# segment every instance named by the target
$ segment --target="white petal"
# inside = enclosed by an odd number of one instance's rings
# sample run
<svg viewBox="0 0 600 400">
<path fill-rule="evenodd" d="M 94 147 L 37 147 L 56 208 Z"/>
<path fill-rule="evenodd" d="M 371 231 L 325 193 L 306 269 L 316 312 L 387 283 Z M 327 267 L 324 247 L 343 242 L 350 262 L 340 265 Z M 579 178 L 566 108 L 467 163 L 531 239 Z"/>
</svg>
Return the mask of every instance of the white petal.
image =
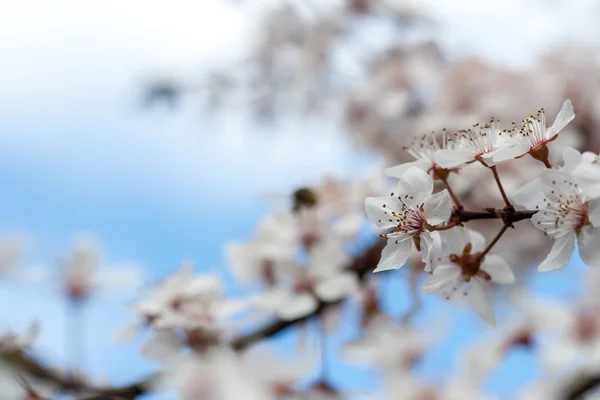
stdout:
<svg viewBox="0 0 600 400">
<path fill-rule="evenodd" d="M 424 212 L 427 222 L 432 225 L 436 225 L 448 220 L 451 214 L 453 205 L 447 190 L 445 188 L 443 191 L 427 197 L 424 204 Z"/>
<path fill-rule="evenodd" d="M 390 221 L 391 217 L 391 213 L 388 207 L 392 198 L 388 197 L 367 197 L 365 200 L 365 209 L 366 213 L 370 220 L 374 223 L 381 229 L 387 230 L 396 227 L 397 223 Z"/>
<path fill-rule="evenodd" d="M 514 204 L 518 205 L 530 210 L 535 209 L 535 207 L 543 203 L 544 197 L 545 199 L 544 192 L 545 186 L 539 178 L 537 178 L 532 181 L 527 183 L 512 194 L 511 199 Z"/>
<path fill-rule="evenodd" d="M 462 252 L 465 246 L 470 239 L 467 232 L 466 233 L 467 229 L 463 227 L 458 227 L 447 230 L 438 231 L 442 247 L 442 253 L 446 255 L 453 254 L 458 254 Z"/>
<path fill-rule="evenodd" d="M 474 160 L 474 155 L 472 150 L 468 149 L 458 148 L 459 149 L 445 150 L 440 150 L 436 151 L 434 156 L 436 164 L 443 168 L 453 168 L 465 163 L 469 162 Z"/>
<path fill-rule="evenodd" d="M 594 228 L 587 227 L 587 228 L 582 229 L 578 239 L 579 255 L 586 265 L 593 267 L 600 267 L 600 227 Z"/>
<path fill-rule="evenodd" d="M 422 260 L 425 264 L 425 271 L 427 272 L 431 271 L 431 252 L 433 245 L 434 240 L 432 234 L 429 232 L 424 232 L 420 235 L 421 241 L 421 254 Z"/>
<path fill-rule="evenodd" d="M 281 305 L 277 311 L 277 315 L 284 320 L 292 320 L 306 316 L 310 314 L 316 310 L 318 306 L 318 302 L 314 296 L 307 293 L 294 295 L 286 302 L 281 304 Z"/>
<path fill-rule="evenodd" d="M 494 154 L 493 161 L 498 162 L 505 161 L 526 154 L 530 149 L 528 143 L 516 143 L 518 144 L 506 145 L 498 149 Z"/>
<path fill-rule="evenodd" d="M 515 278 L 513 273 L 510 267 L 506 261 L 500 257 L 495 255 L 486 255 L 484 260 L 481 266 L 481 269 L 488 273 L 491 277 L 494 283 L 503 284 L 511 284 L 515 282 Z"/>
<path fill-rule="evenodd" d="M 572 104 L 570 100 L 566 100 L 563 104 L 552 126 L 549 130 L 551 133 L 551 135 L 558 133 L 561 130 L 571 121 L 576 117 L 573 110 Z"/>
<path fill-rule="evenodd" d="M 462 282 L 460 267 L 449 264 L 447 265 L 439 265 L 433 272 L 422 284 L 422 292 L 426 294 L 441 293 L 445 295 L 448 295 L 457 289 Z"/>
<path fill-rule="evenodd" d="M 572 173 L 576 166 L 582 162 L 582 154 L 577 150 L 569 146 L 564 148 L 563 153 L 563 162 L 564 160 L 563 169 L 565 172 Z"/>
<path fill-rule="evenodd" d="M 561 193 L 572 193 L 578 190 L 574 187 L 574 183 L 577 183 L 573 175 L 563 171 L 554 170 L 546 169 L 540 175 L 540 179 L 545 186 L 546 184 L 547 188 L 546 193 L 552 190 L 557 191 Z"/>
<path fill-rule="evenodd" d="M 495 327 L 495 321 L 493 305 L 488 286 L 484 281 L 474 276 L 468 284 L 467 295 L 467 299 L 469 306 L 473 308 L 480 317 L 491 325 Z"/>
<path fill-rule="evenodd" d="M 380 260 L 377 267 L 373 272 L 379 272 L 392 269 L 398 269 L 406 263 L 412 249 L 412 241 L 409 237 L 396 243 L 396 239 L 390 238 L 382 252 Z"/>
<path fill-rule="evenodd" d="M 408 204 L 414 204 L 418 205 L 422 204 L 427 197 L 430 196 L 433 191 L 433 181 L 429 174 L 420 169 L 411 166 L 399 180 L 397 189 L 398 191 L 398 195 L 408 195 L 408 199 L 402 199 Z"/>
<path fill-rule="evenodd" d="M 385 174 L 391 177 L 397 178 L 401 178 L 408 169 L 412 167 L 415 167 L 425 171 L 429 170 L 432 166 L 431 162 L 423 159 L 401 164 L 393 167 L 387 168 L 384 171 Z"/>
<path fill-rule="evenodd" d="M 588 197 L 593 198 L 600 197 L 600 165 L 596 164 L 586 163 L 582 163 L 576 166 L 572 172 L 573 175 L 577 180 L 581 189 Z"/>
<path fill-rule="evenodd" d="M 169 329 L 162 329 L 154 332 L 153 336 L 148 340 L 144 344 L 141 351 L 142 355 L 153 360 L 166 361 L 172 359 L 180 354 L 182 347 L 181 341 L 173 331 Z"/>
<path fill-rule="evenodd" d="M 595 199 L 597 200 L 591 200 L 588 204 L 588 217 L 593 226 L 596 227 L 600 226 L 600 199 Z"/>
<path fill-rule="evenodd" d="M 472 247 L 472 253 L 478 252 L 484 250 L 486 246 L 486 240 L 484 236 L 478 231 L 471 229 L 465 229 L 468 234 L 468 239 L 467 243 L 471 243 Z"/>
<path fill-rule="evenodd" d="M 575 232 L 570 232 L 556 239 L 555 240 L 550 253 L 543 262 L 539 266 L 537 270 L 543 272 L 558 269 L 564 267 L 569 261 L 574 248 L 575 236 Z"/>
<path fill-rule="evenodd" d="M 338 275 L 330 279 L 324 280 L 318 283 L 315 288 L 315 292 L 320 299 L 328 302 L 340 300 L 352 293 L 357 289 L 359 284 L 357 276 L 349 271 Z"/>
<path fill-rule="evenodd" d="M 340 237 L 344 239 L 352 239 L 360 230 L 363 225 L 364 221 L 364 216 L 357 213 L 347 214 L 341 217 L 333 226 L 333 232 Z"/>
<path fill-rule="evenodd" d="M 128 325 L 118 331 L 115 336 L 115 341 L 120 343 L 132 340 L 139 334 L 141 330 L 141 326 L 138 324 L 131 324 L 133 325 Z"/>
</svg>

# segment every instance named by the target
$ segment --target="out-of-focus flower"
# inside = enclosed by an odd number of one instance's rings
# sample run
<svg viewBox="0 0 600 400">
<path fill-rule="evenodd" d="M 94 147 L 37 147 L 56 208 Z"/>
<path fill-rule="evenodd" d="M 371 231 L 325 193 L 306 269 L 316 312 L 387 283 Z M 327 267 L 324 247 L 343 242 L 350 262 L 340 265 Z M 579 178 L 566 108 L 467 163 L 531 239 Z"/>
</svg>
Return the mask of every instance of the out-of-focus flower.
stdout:
<svg viewBox="0 0 600 400">
<path fill-rule="evenodd" d="M 103 267 L 99 246 L 96 241 L 89 238 L 80 238 L 75 244 L 71 252 L 63 263 L 63 287 L 68 297 L 74 302 L 80 302 L 88 298 L 96 291 L 133 290 L 141 286 L 143 273 L 139 266 L 132 264 L 122 264 L 109 267 Z"/>
<path fill-rule="evenodd" d="M 34 321 L 29 327 L 25 333 L 21 334 L 16 334 L 8 332 L 0 336 L 0 353 L 10 352 L 23 349 L 29 347 L 38 336 L 40 331 L 40 326 L 38 321 Z"/>
<path fill-rule="evenodd" d="M 449 298 L 455 297 L 456 293 L 464 294 L 470 307 L 474 309 L 477 314 L 491 325 L 495 325 L 493 306 L 490 295 L 490 283 L 507 284 L 512 284 L 515 280 L 512 270 L 506 262 L 499 256 L 486 254 L 482 256 L 485 246 L 485 240 L 480 233 L 466 228 L 453 228 L 453 229 L 440 232 L 442 247 L 442 253 L 438 260 L 439 264 L 434 268 L 433 273 L 423 283 L 422 289 L 425 294 L 440 293 Z"/>
<path fill-rule="evenodd" d="M 169 370 L 170 376 L 166 382 L 174 385 L 182 399 L 194 400 L 198 399 L 217 400 L 249 399 L 264 400 L 285 398 L 296 391 L 292 387 L 301 380 L 314 364 L 315 357 L 313 352 L 309 352 L 298 360 L 283 360 L 268 352 L 262 347 L 238 354 L 231 349 L 221 346 L 214 346 L 201 353 L 188 355 L 172 360 Z"/>
<path fill-rule="evenodd" d="M 254 238 L 246 243 L 232 243 L 227 246 L 227 258 L 237 279 L 243 284 L 250 284 L 256 282 L 262 282 L 269 286 L 273 285 L 284 276 L 289 273 L 295 257 L 300 248 L 298 237 L 298 222 L 292 213 L 277 213 L 267 217 L 260 223 Z"/>
<path fill-rule="evenodd" d="M 340 240 L 333 237 L 326 237 L 310 248 L 307 255 L 309 259 L 307 268 L 297 265 L 296 272 L 289 283 L 266 292 L 257 299 L 257 305 L 264 310 L 273 312 L 282 319 L 290 320 L 305 316 L 315 311 L 319 304 L 319 300 L 330 302 L 338 301 L 353 293 L 358 288 L 358 278 L 354 273 L 345 269 L 349 259 Z"/>
<path fill-rule="evenodd" d="M 248 300 L 231 299 L 224 296 L 222 281 L 218 275 L 194 275 L 192 262 L 185 262 L 181 269 L 153 288 L 147 296 L 133 305 L 133 309 L 142 316 L 141 324 L 126 328 L 122 333 L 122 338 L 128 337 L 136 333 L 142 326 L 149 325 L 159 330 L 166 329 L 180 329 L 188 334 L 188 340 L 200 342 L 193 344 L 203 345 L 205 340 L 211 342 L 215 341 L 221 331 L 230 326 L 230 321 L 232 317 L 246 309 L 249 305 Z"/>
<path fill-rule="evenodd" d="M 542 108 L 536 116 L 531 116 L 525 119 L 521 128 L 505 132 L 502 136 L 504 142 L 494 155 L 493 160 L 499 162 L 518 157 L 523 155 L 529 153 L 535 158 L 543 161 L 547 160 L 548 154 L 547 144 L 554 140 L 558 137 L 558 133 L 571 121 L 575 118 L 572 105 L 570 100 L 566 100 L 556 118 L 552 126 L 546 128 L 546 121 L 545 112 Z"/>
<path fill-rule="evenodd" d="M 540 181 L 544 189 L 544 199 L 535 207 L 540 210 L 531 218 L 532 224 L 554 240 L 554 244 L 550 253 L 538 267 L 538 271 L 548 271 L 564 267 L 568 262 L 574 249 L 575 239 L 578 238 L 580 256 L 585 263 L 591 266 L 600 266 L 600 250 L 597 245 L 600 238 L 600 229 L 596 229 L 600 224 L 600 200 L 592 200 L 580 189 L 577 182 L 572 175 L 562 171 L 547 170 L 542 172 Z"/>
<path fill-rule="evenodd" d="M 437 225 L 445 221 L 450 217 L 452 206 L 447 190 L 433 194 L 433 180 L 427 173 L 420 169 L 411 166 L 405 173 L 398 182 L 395 193 L 388 197 L 370 197 L 365 200 L 365 207 L 367 215 L 380 229 L 390 231 L 380 236 L 387 238 L 387 244 L 382 253 L 381 259 L 374 272 L 378 272 L 402 267 L 406 262 L 412 250 L 413 242 L 422 255 L 422 260 L 428 267 L 430 263 L 430 253 L 433 242 L 433 236 L 427 229 L 428 225 L 432 226 Z"/>
<path fill-rule="evenodd" d="M 23 238 L 15 237 L 8 237 L 0 239 L 0 275 L 5 276 L 15 276 L 15 265 L 22 256 L 27 244 Z"/>
<path fill-rule="evenodd" d="M 428 349 L 432 342 L 432 338 L 422 332 L 415 330 L 408 326 L 400 326 L 387 319 L 382 318 L 368 326 L 363 337 L 357 341 L 347 344 L 344 349 L 344 358 L 351 362 L 363 364 L 380 369 L 387 374 L 394 374 L 409 371 Z"/>
</svg>

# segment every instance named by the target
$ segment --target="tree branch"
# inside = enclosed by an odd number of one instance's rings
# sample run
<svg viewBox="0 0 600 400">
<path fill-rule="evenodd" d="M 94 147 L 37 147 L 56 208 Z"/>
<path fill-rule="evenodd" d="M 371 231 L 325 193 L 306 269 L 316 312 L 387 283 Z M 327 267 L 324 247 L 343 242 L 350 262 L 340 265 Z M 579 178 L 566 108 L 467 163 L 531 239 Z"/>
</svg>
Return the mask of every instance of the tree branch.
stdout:
<svg viewBox="0 0 600 400">
<path fill-rule="evenodd" d="M 159 377 L 159 374 L 153 374 L 139 381 L 126 386 L 110 388 L 96 388 L 80 380 L 75 380 L 45 365 L 21 350 L 0 354 L 0 358 L 9 365 L 27 374 L 32 377 L 58 387 L 66 392 L 77 393 L 87 393 L 93 396 L 87 399 L 100 400 L 109 400 L 113 399 L 132 400 L 150 391 Z M 341 303 L 343 300 L 332 302 L 320 302 L 316 311 L 307 316 L 288 321 L 278 320 L 254 332 L 238 337 L 232 341 L 232 346 L 237 350 L 242 350 L 256 343 L 274 336 L 290 327 L 320 315 L 326 307 Z M 537 212 L 536 210 L 518 211 L 507 209 L 489 209 L 479 212 L 457 209 L 450 219 L 458 224 L 480 219 L 501 219 L 507 222 L 511 223 L 530 218 Z M 354 272 L 361 279 L 378 264 L 385 241 L 378 240 L 361 255 L 354 259 L 347 269 Z M 565 399 L 574 399 L 578 397 L 565 397 Z"/>
</svg>

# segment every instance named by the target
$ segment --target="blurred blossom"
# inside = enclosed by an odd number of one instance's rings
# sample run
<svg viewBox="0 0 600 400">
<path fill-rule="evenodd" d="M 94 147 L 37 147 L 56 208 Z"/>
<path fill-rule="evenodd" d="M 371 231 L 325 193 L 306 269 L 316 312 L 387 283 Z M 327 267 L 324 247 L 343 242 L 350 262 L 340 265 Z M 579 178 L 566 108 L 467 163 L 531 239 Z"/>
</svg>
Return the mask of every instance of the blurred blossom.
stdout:
<svg viewBox="0 0 600 400">
<path fill-rule="evenodd" d="M 69 299 L 75 303 L 85 300 L 97 292 L 113 292 L 126 291 L 133 292 L 142 286 L 143 272 L 139 266 L 134 264 L 118 264 L 105 267 L 102 258 L 98 243 L 94 239 L 87 237 L 78 239 L 73 246 L 71 252 L 63 261 L 63 283 L 65 292 Z"/>
</svg>

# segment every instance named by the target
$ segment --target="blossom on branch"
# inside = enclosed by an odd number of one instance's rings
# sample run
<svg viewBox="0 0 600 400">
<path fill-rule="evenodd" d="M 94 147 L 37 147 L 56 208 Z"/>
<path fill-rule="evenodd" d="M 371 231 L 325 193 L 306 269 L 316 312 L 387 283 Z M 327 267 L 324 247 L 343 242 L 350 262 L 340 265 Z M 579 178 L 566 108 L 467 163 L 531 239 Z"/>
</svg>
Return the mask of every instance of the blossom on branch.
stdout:
<svg viewBox="0 0 600 400">
<path fill-rule="evenodd" d="M 502 146 L 495 152 L 493 159 L 494 162 L 499 162 L 522 156 L 528 153 L 538 160 L 547 161 L 548 153 L 547 144 L 553 141 L 558 137 L 558 133 L 571 121 L 575 118 L 572 105 L 570 100 L 566 100 L 563 104 L 552 126 L 546 128 L 546 119 L 544 109 L 539 110 L 536 116 L 531 116 L 523 120 L 523 124 L 521 128 L 508 131 L 502 135 L 504 142 Z"/>
<path fill-rule="evenodd" d="M 384 173 L 391 177 L 400 178 L 406 173 L 409 168 L 415 167 L 432 174 L 434 179 L 446 178 L 443 170 L 445 167 L 439 164 L 436 159 L 436 154 L 441 151 L 453 151 L 456 143 L 451 140 L 444 129 L 441 138 L 438 138 L 434 132 L 420 136 L 414 139 L 412 145 L 404 149 L 416 160 L 385 169 Z"/>
<path fill-rule="evenodd" d="M 412 251 L 413 243 L 416 249 L 421 252 L 422 260 L 429 269 L 430 261 L 430 253 L 433 242 L 433 235 L 428 229 L 449 219 L 452 209 L 452 204 L 447 190 L 433 194 L 433 180 L 427 173 L 420 169 L 411 166 L 402 176 L 397 184 L 395 192 L 388 197 L 368 197 L 365 201 L 365 207 L 368 217 L 381 229 L 388 232 L 380 235 L 388 240 L 375 272 L 401 268 L 406 262 Z"/>
<path fill-rule="evenodd" d="M 539 266 L 538 271 L 549 271 L 564 267 L 569 262 L 577 238 L 580 258 L 589 266 L 600 266 L 600 249 L 598 245 L 600 237 L 600 200 L 591 198 L 580 188 L 576 179 L 570 174 L 562 171 L 546 170 L 541 175 L 540 181 L 543 188 L 544 199 L 536 206 L 541 210 L 533 216 L 531 220 L 535 227 L 539 229 L 552 238 L 554 242 L 551 252 Z"/>
<path fill-rule="evenodd" d="M 495 164 L 492 158 L 498 148 L 498 143 L 501 131 L 499 121 L 492 118 L 488 124 L 483 125 L 479 123 L 468 129 L 459 131 L 453 140 L 454 144 L 453 148 L 435 151 L 435 159 L 438 165 L 443 168 L 454 168 L 466 163 L 471 163 L 475 161 L 479 161 L 485 165 L 491 167 Z"/>
<path fill-rule="evenodd" d="M 442 245 L 441 255 L 437 259 L 437 266 L 433 269 L 433 273 L 423 282 L 422 291 L 427 294 L 440 293 L 449 299 L 455 298 L 457 293 L 464 295 L 469 306 L 483 319 L 491 325 L 495 325 L 493 306 L 490 296 L 490 283 L 505 284 L 512 284 L 516 280 L 509 265 L 500 257 L 495 255 L 483 254 L 485 247 L 485 239 L 479 232 L 465 228 L 452 228 L 454 229 L 439 232 Z"/>
</svg>

